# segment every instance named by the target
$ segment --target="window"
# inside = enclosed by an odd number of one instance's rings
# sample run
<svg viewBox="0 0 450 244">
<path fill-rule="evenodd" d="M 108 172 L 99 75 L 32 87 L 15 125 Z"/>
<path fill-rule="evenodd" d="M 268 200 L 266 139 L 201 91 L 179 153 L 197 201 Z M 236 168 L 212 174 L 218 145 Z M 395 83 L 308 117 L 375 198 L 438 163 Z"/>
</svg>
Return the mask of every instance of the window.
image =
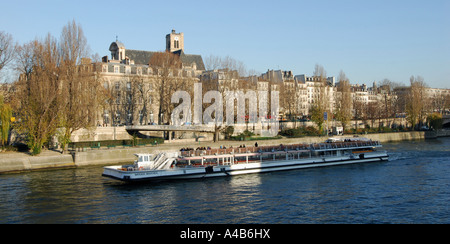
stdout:
<svg viewBox="0 0 450 244">
<path fill-rule="evenodd" d="M 114 73 L 119 73 L 120 71 L 120 70 L 119 66 L 114 66 Z"/>
</svg>

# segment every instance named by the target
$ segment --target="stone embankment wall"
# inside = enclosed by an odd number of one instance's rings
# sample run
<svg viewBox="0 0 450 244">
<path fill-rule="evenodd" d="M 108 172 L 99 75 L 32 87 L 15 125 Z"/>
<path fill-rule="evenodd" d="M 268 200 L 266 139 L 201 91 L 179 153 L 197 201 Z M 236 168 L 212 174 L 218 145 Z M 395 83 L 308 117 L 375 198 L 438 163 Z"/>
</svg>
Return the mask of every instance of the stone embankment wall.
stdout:
<svg viewBox="0 0 450 244">
<path fill-rule="evenodd" d="M 187 142 L 185 141 L 178 144 L 176 140 L 171 143 L 163 144 L 155 146 L 146 146 L 127 148 L 118 148 L 110 149 L 104 148 L 88 150 L 80 152 L 72 152 L 72 154 L 61 154 L 57 152 L 47 151 L 38 156 L 32 156 L 22 153 L 0 153 L 0 173 L 9 172 L 15 172 L 42 169 L 77 167 L 92 165 L 108 165 L 126 163 L 132 162 L 135 158 L 134 154 L 139 153 L 157 153 L 163 151 L 169 151 L 178 150 L 183 147 L 209 147 L 217 148 L 222 145 L 227 147 L 231 146 L 238 147 L 243 144 L 249 146 L 253 146 L 256 141 L 232 141 L 206 142 Z M 382 142 L 388 142 L 410 140 L 416 140 L 431 139 L 443 136 L 450 136 L 450 131 L 442 131 L 438 132 L 410 132 L 388 133 L 373 134 L 361 135 L 370 139 Z M 305 137 L 303 138 L 287 138 L 275 140 L 266 140 L 258 141 L 259 146 L 267 145 L 289 144 L 300 143 L 315 143 L 324 141 L 327 137 Z"/>
<path fill-rule="evenodd" d="M 41 169 L 54 168 L 59 168 L 76 167 L 72 155 L 68 154 L 62 155 L 59 153 L 48 153 L 46 152 L 39 156 L 32 156 L 22 153 L 0 153 L 0 173 L 9 172 L 16 172 L 37 170 Z"/>
</svg>

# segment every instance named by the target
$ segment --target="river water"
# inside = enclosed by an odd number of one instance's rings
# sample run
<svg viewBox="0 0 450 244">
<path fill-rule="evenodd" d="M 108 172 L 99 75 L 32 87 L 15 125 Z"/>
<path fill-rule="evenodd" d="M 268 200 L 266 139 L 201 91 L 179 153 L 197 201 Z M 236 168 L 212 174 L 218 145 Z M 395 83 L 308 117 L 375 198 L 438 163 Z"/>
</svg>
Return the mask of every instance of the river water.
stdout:
<svg viewBox="0 0 450 244">
<path fill-rule="evenodd" d="M 102 167 L 94 167 L 0 175 L 0 223 L 173 223 L 177 224 L 192 223 L 227 223 L 232 224 L 251 223 L 282 224 L 314 223 L 450 223 L 450 138 L 442 138 L 434 140 L 385 143 L 384 147 L 390 154 L 390 161 L 371 163 L 258 174 L 181 182 L 171 182 L 128 184 L 101 177 Z"/>
</svg>

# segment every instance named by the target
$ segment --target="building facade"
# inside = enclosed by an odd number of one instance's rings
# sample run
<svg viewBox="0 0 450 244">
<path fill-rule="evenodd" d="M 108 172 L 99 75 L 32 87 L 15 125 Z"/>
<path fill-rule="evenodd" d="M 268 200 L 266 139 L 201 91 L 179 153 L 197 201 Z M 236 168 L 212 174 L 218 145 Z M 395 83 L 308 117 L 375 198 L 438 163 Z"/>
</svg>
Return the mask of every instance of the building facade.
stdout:
<svg viewBox="0 0 450 244">
<path fill-rule="evenodd" d="M 320 102 L 325 104 L 327 113 L 332 114 L 336 111 L 336 101 L 343 95 L 338 91 L 335 77 L 329 77 L 322 83 L 314 77 L 303 74 L 295 76 L 292 71 L 270 70 L 258 76 L 240 77 L 237 71 L 225 69 L 206 70 L 201 55 L 185 54 L 184 33 L 173 30 L 165 37 L 166 52 L 178 55 L 181 61 L 181 66 L 170 71 L 170 77 L 180 83 L 188 83 L 201 82 L 204 90 L 231 91 L 251 89 L 257 91 L 278 91 L 280 95 L 280 117 L 290 119 L 308 118 L 311 113 L 311 107 Z M 159 52 L 127 49 L 123 43 L 116 41 L 109 46 L 110 55 L 102 57 L 101 72 L 104 86 L 108 92 L 108 102 L 103 109 L 104 110 L 98 124 L 109 125 L 166 123 L 170 121 L 167 112 L 163 117 L 159 108 L 162 100 L 158 98 L 160 92 L 158 86 L 162 71 L 150 63 L 152 56 Z M 402 89 L 392 90 L 387 87 L 378 87 L 374 81 L 372 88 L 365 85 L 351 85 L 350 89 L 351 97 L 351 109 L 353 117 L 363 120 L 392 116 L 403 113 L 396 93 L 401 93 Z M 428 88 L 427 93 L 433 100 L 433 106 L 439 111 L 445 111 L 448 106 L 450 89 L 436 89 Z"/>
<path fill-rule="evenodd" d="M 128 125 L 132 124 L 139 125 L 145 124 L 164 123 L 168 122 L 169 117 L 166 110 L 162 116 L 160 106 L 160 91 L 161 79 L 169 80 L 173 83 L 183 84 L 187 82 L 198 82 L 201 74 L 206 70 L 201 55 L 184 54 L 184 37 L 183 33 L 176 33 L 174 31 L 166 36 L 166 51 L 178 56 L 181 63 L 181 67 L 171 67 L 168 76 L 162 79 L 163 73 L 162 68 L 151 64 L 150 61 L 154 55 L 159 52 L 127 49 L 124 44 L 118 41 L 112 42 L 109 48 L 110 55 L 102 58 L 100 74 L 103 80 L 103 85 L 105 89 L 105 93 L 106 104 L 103 108 L 102 114 L 98 121 L 98 125 L 108 126 L 113 125 Z M 158 121 L 162 118 L 165 121 Z"/>
</svg>

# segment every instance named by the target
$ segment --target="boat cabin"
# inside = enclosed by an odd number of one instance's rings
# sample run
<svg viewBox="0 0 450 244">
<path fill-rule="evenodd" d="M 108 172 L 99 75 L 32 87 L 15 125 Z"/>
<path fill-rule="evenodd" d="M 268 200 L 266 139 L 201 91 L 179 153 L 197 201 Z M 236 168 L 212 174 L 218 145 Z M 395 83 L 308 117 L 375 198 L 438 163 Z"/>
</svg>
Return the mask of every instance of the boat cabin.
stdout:
<svg viewBox="0 0 450 244">
<path fill-rule="evenodd" d="M 140 154 L 134 154 L 137 158 L 136 162 L 135 160 L 135 165 L 138 167 L 144 167 L 152 165 L 154 157 L 154 155 L 152 154 L 142 153 L 138 153 Z"/>
</svg>

